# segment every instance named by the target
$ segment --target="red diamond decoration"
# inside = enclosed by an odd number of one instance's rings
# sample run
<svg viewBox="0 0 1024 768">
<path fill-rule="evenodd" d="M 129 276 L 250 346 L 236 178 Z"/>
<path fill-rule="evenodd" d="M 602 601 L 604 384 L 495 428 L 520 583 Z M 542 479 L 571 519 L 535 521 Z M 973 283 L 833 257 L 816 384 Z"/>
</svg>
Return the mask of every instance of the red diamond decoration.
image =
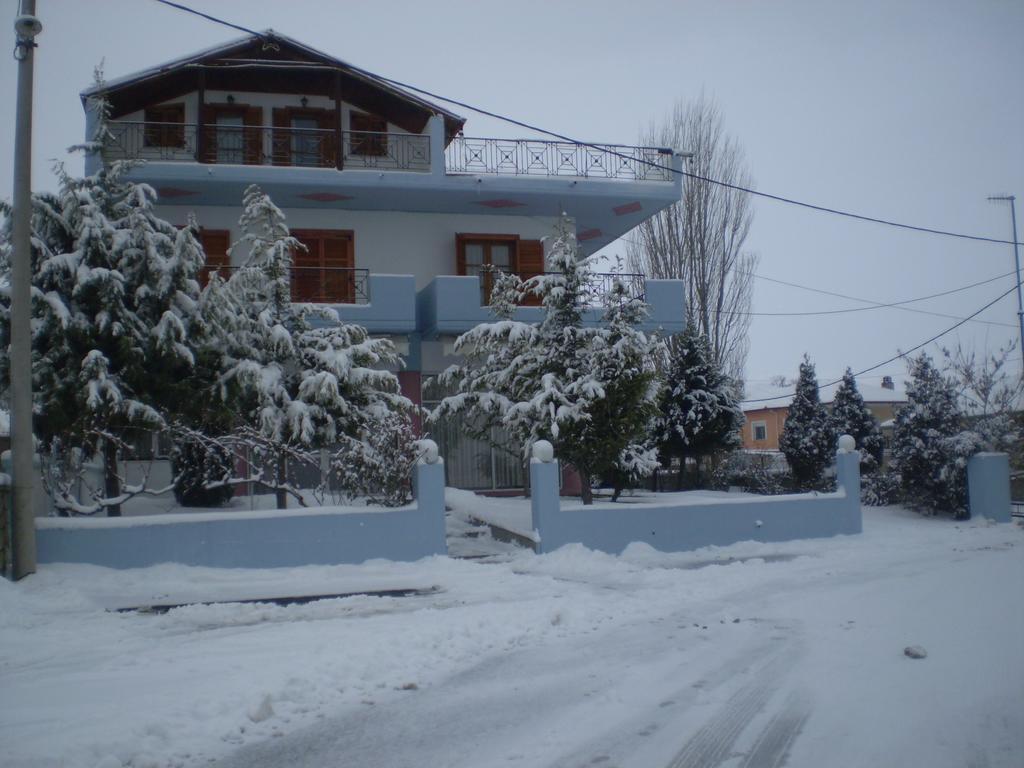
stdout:
<svg viewBox="0 0 1024 768">
<path fill-rule="evenodd" d="M 508 199 L 493 199 L 478 202 L 477 204 L 480 205 L 495 209 L 502 208 L 520 207 L 526 205 L 524 203 Z"/>
<path fill-rule="evenodd" d="M 594 228 L 580 232 L 577 236 L 577 241 L 586 241 L 602 236 L 602 230 Z"/>
<path fill-rule="evenodd" d="M 328 192 L 314 192 L 312 193 L 300 194 L 299 197 L 305 199 L 320 202 L 333 202 L 353 199 L 352 196 Z"/>
<path fill-rule="evenodd" d="M 196 191 L 189 190 L 173 187 L 161 187 L 157 189 L 158 197 L 163 198 L 176 198 L 194 195 L 199 193 Z"/>
<path fill-rule="evenodd" d="M 642 205 L 639 202 L 635 201 L 630 203 L 620 205 L 613 208 L 613 212 L 618 216 L 624 215 L 637 212 L 642 209 Z"/>
</svg>

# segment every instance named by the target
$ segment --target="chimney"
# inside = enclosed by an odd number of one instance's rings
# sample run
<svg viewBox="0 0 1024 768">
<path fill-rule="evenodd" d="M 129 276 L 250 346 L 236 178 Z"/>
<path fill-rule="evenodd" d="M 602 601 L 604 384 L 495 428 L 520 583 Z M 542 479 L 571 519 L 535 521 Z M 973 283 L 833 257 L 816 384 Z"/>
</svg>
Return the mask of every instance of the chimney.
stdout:
<svg viewBox="0 0 1024 768">
<path fill-rule="evenodd" d="M 881 385 L 884 389 L 894 390 L 894 382 L 891 376 L 885 375 L 882 380 Z"/>
</svg>

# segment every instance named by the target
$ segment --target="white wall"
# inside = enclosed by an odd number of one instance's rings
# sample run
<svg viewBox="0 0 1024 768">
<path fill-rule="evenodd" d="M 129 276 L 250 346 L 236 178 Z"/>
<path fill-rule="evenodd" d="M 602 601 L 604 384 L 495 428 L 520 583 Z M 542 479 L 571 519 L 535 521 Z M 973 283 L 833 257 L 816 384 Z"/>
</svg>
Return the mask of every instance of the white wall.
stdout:
<svg viewBox="0 0 1024 768">
<path fill-rule="evenodd" d="M 522 239 L 538 239 L 553 236 L 557 218 L 493 215 L 415 213 L 386 211 L 358 211 L 293 208 L 285 211 L 289 227 L 296 229 L 341 229 L 354 231 L 355 267 L 386 274 L 410 274 L 415 276 L 417 290 L 425 286 L 434 276 L 456 274 L 456 233 L 518 234 Z M 231 231 L 232 241 L 239 238 L 238 220 L 241 207 L 209 206 L 194 209 L 199 224 L 206 228 Z M 157 214 L 176 225 L 183 225 L 190 210 L 187 206 L 157 206 Z"/>
</svg>

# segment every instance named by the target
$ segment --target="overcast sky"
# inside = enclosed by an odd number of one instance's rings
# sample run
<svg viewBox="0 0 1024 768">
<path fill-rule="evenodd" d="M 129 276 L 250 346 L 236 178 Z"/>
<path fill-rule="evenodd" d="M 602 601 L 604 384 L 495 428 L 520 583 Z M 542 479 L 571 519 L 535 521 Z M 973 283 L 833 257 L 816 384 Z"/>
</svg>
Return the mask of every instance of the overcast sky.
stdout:
<svg viewBox="0 0 1024 768">
<path fill-rule="evenodd" d="M 1009 204 L 986 201 L 994 193 L 1024 194 L 1024 3 L 1020 0 L 901 0 L 730 2 L 726 0 L 617 2 L 536 0 L 345 3 L 331 1 L 185 0 L 188 5 L 256 29 L 273 28 L 354 65 L 590 142 L 635 143 L 642 128 L 668 111 L 674 99 L 691 100 L 703 91 L 718 100 L 729 132 L 742 143 L 758 190 L 922 226 L 1011 239 Z M 757 199 L 749 248 L 760 256 L 759 275 L 882 302 L 900 301 L 959 287 L 1013 271 L 1013 247 L 901 231 Z M 52 161 L 84 136 L 84 119 L 78 92 L 91 83 L 93 67 L 103 60 L 110 79 L 237 37 L 239 33 L 148 0 L 37 0 L 37 13 L 44 24 L 36 59 L 33 187 L 53 189 Z M 889 309 L 838 315 L 754 318 L 746 377 L 794 376 L 802 354 L 809 353 L 823 381 L 874 364 L 951 326 L 956 320 Z M 1009 296 L 979 316 L 991 324 L 970 323 L 942 341 L 991 350 L 1017 337 L 1015 296 Z M 862 304 L 757 280 L 753 310 L 766 313 L 844 309 Z M 1015 284 L 1007 278 L 912 307 L 962 318 Z M 0 195 L 10 196 L 14 118 L 12 109 L 0 115 Z M 515 137 L 523 130 L 455 108 L 467 118 L 466 135 Z M 7 55 L 0 66 L 0 104 L 14 104 L 16 63 Z M 897 361 L 863 378 L 876 383 L 883 374 L 905 377 L 905 365 Z M 0 21 L 0 45 L 13 49 L 12 25 Z M 17 0 L 2 0 L 8 20 L 16 16 Z"/>
</svg>

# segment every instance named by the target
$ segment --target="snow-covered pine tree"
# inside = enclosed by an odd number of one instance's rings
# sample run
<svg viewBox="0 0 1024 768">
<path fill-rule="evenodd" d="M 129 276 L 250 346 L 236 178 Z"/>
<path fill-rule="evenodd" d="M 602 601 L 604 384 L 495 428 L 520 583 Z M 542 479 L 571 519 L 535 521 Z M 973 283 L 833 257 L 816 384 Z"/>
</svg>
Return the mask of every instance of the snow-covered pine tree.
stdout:
<svg viewBox="0 0 1024 768">
<path fill-rule="evenodd" d="M 587 477 L 606 477 L 613 485 L 612 501 L 616 501 L 624 488 L 653 473 L 659 466 L 654 439 L 661 383 L 655 362 L 663 352 L 663 344 L 637 328 L 647 314 L 646 304 L 628 296 L 622 283 L 615 280 L 609 291 L 601 298 L 604 305 L 603 326 L 591 335 L 589 352 L 595 385 L 603 389 L 603 396 L 593 399 L 588 408 L 588 419 L 570 422 L 559 438 L 561 456 L 580 470 L 586 498 L 589 490 Z"/>
<path fill-rule="evenodd" d="M 820 401 L 817 381 L 814 366 L 806 355 L 800 365 L 795 394 L 779 441 L 780 449 L 785 456 L 797 485 L 802 488 L 814 488 L 820 483 L 824 470 L 833 462 L 837 438 L 828 414 Z"/>
<path fill-rule="evenodd" d="M 117 469 L 118 453 L 142 430 L 156 429 L 164 424 L 162 412 L 171 407 L 194 361 L 188 342 L 188 326 L 199 288 L 195 277 L 202 264 L 202 253 L 190 228 L 179 231 L 154 214 L 155 191 L 147 185 L 133 183 L 126 177 L 134 163 L 116 161 L 105 164 L 95 175 L 76 179 L 58 164 L 59 194 L 35 196 L 33 207 L 33 382 L 36 435 L 45 451 L 75 452 L 87 458 L 99 453 L 105 467 L 104 489 L 87 504 L 70 496 L 66 482 L 54 499 L 58 508 L 66 512 L 92 514 L 104 509 L 112 516 L 120 515 L 120 504 L 127 496 Z M 88 152 L 100 151 L 106 131 L 106 104 L 94 104 L 99 116 L 96 140 L 78 148 Z M 9 297 L 5 291 L 0 299 L 3 310 L 2 344 L 7 345 Z"/>
<path fill-rule="evenodd" d="M 910 381 L 906 383 L 908 404 L 897 413 L 895 421 L 891 470 L 899 475 L 905 498 L 912 505 L 935 514 L 941 511 L 950 511 L 958 518 L 967 517 L 966 461 L 970 454 L 980 448 L 970 436 L 962 434 L 963 420 L 958 404 L 958 396 L 955 385 L 936 368 L 928 354 L 923 353 L 909 362 Z"/>
<path fill-rule="evenodd" d="M 491 426 L 501 426 L 512 441 L 525 452 L 534 441 L 544 438 L 553 442 L 558 456 L 576 468 L 582 477 L 584 503 L 593 503 L 589 483 L 597 476 L 618 473 L 623 478 L 650 472 L 655 466 L 647 435 L 656 404 L 658 386 L 653 365 L 662 344 L 634 328 L 646 309 L 641 303 L 626 300 L 619 286 L 608 297 L 602 326 L 583 326 L 583 312 L 594 293 L 591 268 L 580 257 L 571 224 L 564 216 L 547 259 L 552 271 L 521 283 L 514 276 L 497 280 L 491 299 L 496 321 L 479 325 L 456 339 L 455 350 L 466 357 L 466 364 L 449 368 L 439 378 L 442 385 L 458 393 L 442 400 L 431 419 L 458 417 L 479 435 L 488 434 Z M 524 290 L 540 297 L 544 318 L 536 325 L 511 319 Z"/>
<path fill-rule="evenodd" d="M 836 435 L 848 434 L 854 437 L 861 456 L 860 468 L 862 473 L 872 472 L 882 465 L 884 445 L 878 421 L 866 407 L 857 387 L 851 368 L 847 368 L 842 380 L 835 394 L 831 414 L 834 431 Z"/>
<path fill-rule="evenodd" d="M 391 341 L 371 338 L 363 327 L 342 323 L 332 307 L 291 302 L 289 275 L 293 251 L 302 245 L 290 235 L 284 215 L 255 184 L 245 191 L 240 226 L 244 236 L 231 250 L 245 254 L 246 262 L 225 282 L 213 279 L 204 293 L 204 322 L 210 333 L 208 342 L 222 358 L 219 386 L 222 397 L 241 418 L 240 432 L 249 435 L 251 446 L 269 460 L 275 476 L 263 484 L 275 490 L 278 508 L 285 508 L 289 494 L 298 495 L 287 474 L 287 457 L 312 456 L 313 450 L 334 445 L 342 435 L 359 440 L 387 426 L 390 413 L 414 409 L 412 403 L 399 393 L 398 377 L 383 368 L 401 362 Z"/>
<path fill-rule="evenodd" d="M 660 417 L 656 436 L 659 453 L 663 462 L 674 457 L 681 461 L 677 487 L 682 490 L 687 459 L 696 459 L 737 448 L 740 444 L 740 431 L 745 418 L 736 398 L 734 384 L 712 359 L 707 339 L 694 324 L 688 322 L 685 330 L 670 339 L 665 367 L 665 386 L 660 401 Z"/>
</svg>

